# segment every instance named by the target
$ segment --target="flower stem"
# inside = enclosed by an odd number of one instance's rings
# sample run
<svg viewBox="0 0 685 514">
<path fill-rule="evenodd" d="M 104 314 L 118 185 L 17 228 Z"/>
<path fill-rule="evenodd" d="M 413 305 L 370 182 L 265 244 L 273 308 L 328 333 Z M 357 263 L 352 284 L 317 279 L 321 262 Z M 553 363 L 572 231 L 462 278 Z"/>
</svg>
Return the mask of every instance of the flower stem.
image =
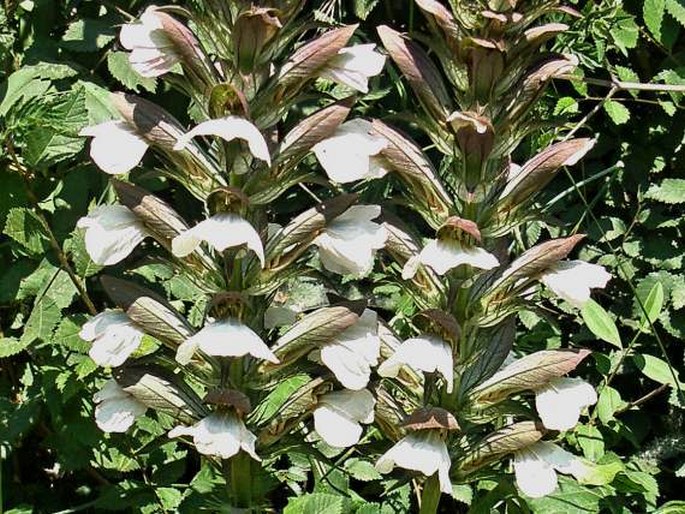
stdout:
<svg viewBox="0 0 685 514">
<path fill-rule="evenodd" d="M 438 475 L 436 473 L 429 477 L 424 484 L 423 491 L 421 497 L 421 502 L 419 514 L 436 514 L 439 504 L 441 492 L 440 489 Z"/>
<path fill-rule="evenodd" d="M 245 452 L 240 452 L 230 459 L 231 469 L 231 487 L 235 504 L 236 507 L 248 509 L 252 506 L 252 486 L 251 459 Z"/>
</svg>

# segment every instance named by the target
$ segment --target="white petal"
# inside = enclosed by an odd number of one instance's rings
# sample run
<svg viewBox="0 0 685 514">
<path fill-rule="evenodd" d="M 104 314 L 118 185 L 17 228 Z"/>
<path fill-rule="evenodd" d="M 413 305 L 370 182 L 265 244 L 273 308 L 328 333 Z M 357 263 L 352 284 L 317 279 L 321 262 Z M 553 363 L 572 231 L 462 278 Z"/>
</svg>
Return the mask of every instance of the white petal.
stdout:
<svg viewBox="0 0 685 514">
<path fill-rule="evenodd" d="M 558 296 L 580 309 L 590 298 L 591 288 L 604 288 L 611 276 L 602 266 L 577 260 L 561 261 L 555 264 L 540 277 L 541 281 Z"/>
<path fill-rule="evenodd" d="M 430 267 L 440 275 L 444 275 L 446 272 L 463 264 L 467 264 L 480 269 L 491 269 L 498 266 L 499 263 L 496 257 L 483 249 L 478 247 L 464 247 L 458 242 L 439 240 L 431 240 L 423 249 L 419 255 L 420 262 Z"/>
<path fill-rule="evenodd" d="M 549 429 L 562 431 L 572 429 L 577 423 L 581 413 L 584 408 L 597 402 L 597 395 L 594 389 L 590 384 L 579 378 L 569 378 L 561 377 L 552 380 L 544 387 L 536 390 L 536 408 L 545 427 Z"/>
<path fill-rule="evenodd" d="M 185 365 L 189 364 L 198 348 L 198 344 L 197 340 L 193 340 L 192 338 L 185 341 L 179 345 L 176 352 L 175 359 L 179 364 Z"/>
<path fill-rule="evenodd" d="M 380 457 L 375 466 L 380 473 L 388 473 L 396 466 L 420 472 L 427 476 L 431 476 L 438 471 L 442 492 L 451 493 L 451 484 L 448 489 L 446 482 L 449 482 L 449 470 L 451 462 L 445 443 L 436 431 L 429 430 L 427 431 L 413 432 L 406 436 Z"/>
<path fill-rule="evenodd" d="M 521 491 L 529 497 L 538 498 L 545 496 L 553 492 L 557 486 L 557 476 L 552 466 L 539 457 L 535 451 L 535 445 L 515 452 L 513 464 L 517 485 Z"/>
<path fill-rule="evenodd" d="M 105 383 L 103 387 L 94 397 L 96 403 L 95 414 L 96 423 L 99 428 L 105 432 L 124 432 L 130 428 L 134 422 L 136 418 L 143 414 L 147 410 L 145 406 L 123 390 L 114 380 L 110 380 Z"/>
<path fill-rule="evenodd" d="M 387 145 L 387 141 L 379 136 L 371 135 L 372 126 L 370 122 L 362 119 L 355 119 L 341 125 L 331 137 L 316 144 L 312 149 L 331 180 L 340 183 L 346 183 L 364 179 L 378 178 L 388 171 L 383 168 L 378 159 L 372 160 L 372 157 L 380 153 Z"/>
<path fill-rule="evenodd" d="M 378 374 L 385 377 L 396 377 L 402 365 L 407 365 L 417 370 L 428 372 L 440 372 L 446 380 L 446 389 L 448 393 L 452 392 L 454 380 L 452 349 L 448 343 L 434 336 L 423 335 L 416 338 L 407 339 L 390 358 L 383 362 L 378 368 Z"/>
<path fill-rule="evenodd" d="M 358 442 L 363 430 L 360 424 L 355 420 L 345 415 L 339 410 L 330 405 L 322 404 L 315 409 L 313 414 L 315 430 L 324 441 L 331 446 L 341 448 L 349 447 L 354 445 Z"/>
<path fill-rule="evenodd" d="M 319 236 L 312 242 L 319 247 L 321 262 L 328 270 L 342 274 L 365 275 L 372 269 L 375 251 L 383 247 L 387 238 L 387 231 L 383 225 L 370 221 L 380 215 L 380 207 L 373 205 L 361 205 L 351 207 L 344 213 L 333 220 Z"/>
<path fill-rule="evenodd" d="M 239 216 L 232 214 L 217 214 L 199 223 L 193 227 L 175 237 L 172 241 L 172 253 L 180 258 L 188 255 L 197 248 L 201 241 L 205 241 L 217 251 L 222 251 L 227 248 L 239 246 L 244 244 L 257 254 L 261 264 L 264 265 L 264 252 L 262 243 L 258 233 L 251 224 Z"/>
<path fill-rule="evenodd" d="M 249 354 L 257 358 L 267 360 L 274 363 L 280 362 L 260 337 L 249 327 L 235 320 L 224 320 L 207 325 L 196 334 L 187 340 L 186 343 L 194 345 L 208 355 L 229 357 L 239 357 Z M 177 360 L 180 358 L 177 353 Z"/>
<path fill-rule="evenodd" d="M 121 205 L 96 206 L 88 216 L 80 219 L 76 225 L 80 228 L 85 228 L 85 244 L 88 254 L 95 263 L 102 265 L 110 265 L 118 263 L 129 255 L 133 250 L 148 234 L 144 226 L 135 214 L 126 207 Z"/>
<path fill-rule="evenodd" d="M 358 322 L 341 333 L 330 343 L 323 346 L 320 352 L 321 361 L 331 370 L 344 387 L 353 390 L 363 389 L 368 383 L 371 372 L 371 366 L 377 365 L 380 351 L 380 339 L 377 333 L 377 314 L 373 311 L 366 308 Z"/>
<path fill-rule="evenodd" d="M 320 72 L 320 76 L 344 85 L 364 93 L 368 93 L 368 78 L 377 75 L 382 71 L 385 61 L 385 57 L 381 54 L 374 51 L 375 45 L 371 44 L 365 44 L 341 49 L 336 57 L 331 60 L 325 69 Z"/>
<path fill-rule="evenodd" d="M 90 136 L 94 138 L 91 143 L 90 152 L 91 157 L 99 168 L 109 174 L 120 174 L 128 172 L 140 163 L 148 147 L 148 143 L 131 129 L 126 122 L 113 120 L 82 129 L 79 134 L 83 136 Z"/>
<path fill-rule="evenodd" d="M 259 129 L 247 120 L 243 118 L 235 116 L 229 116 L 224 118 L 209 120 L 201 123 L 180 138 L 174 147 L 175 151 L 185 148 L 193 137 L 200 135 L 214 135 L 228 141 L 238 138 L 246 141 L 253 156 L 266 162 L 270 166 L 271 162 L 267 144 Z"/>
<path fill-rule="evenodd" d="M 100 366 L 109 366 L 113 367 L 120 366 L 139 346 L 144 334 L 131 321 L 122 311 L 106 311 L 99 314 L 83 325 L 79 334 L 82 339 L 93 342 L 89 352 L 90 357 Z"/>
<path fill-rule="evenodd" d="M 122 27 L 119 38 L 123 47 L 132 51 L 129 55 L 129 61 L 134 69 L 144 77 L 157 77 L 169 72 L 179 60 L 173 43 L 164 30 L 155 8 L 151 5 L 143 14 L 140 19 L 140 23 L 127 24 Z"/>
</svg>

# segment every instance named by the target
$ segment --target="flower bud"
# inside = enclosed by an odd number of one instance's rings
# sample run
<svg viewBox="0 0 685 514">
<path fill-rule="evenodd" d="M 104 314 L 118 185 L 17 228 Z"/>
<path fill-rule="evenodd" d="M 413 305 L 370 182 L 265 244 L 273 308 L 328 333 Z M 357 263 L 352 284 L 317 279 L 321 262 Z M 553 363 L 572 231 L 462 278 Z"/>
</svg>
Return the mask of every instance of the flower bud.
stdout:
<svg viewBox="0 0 685 514">
<path fill-rule="evenodd" d="M 250 73 L 260 65 L 268 64 L 268 59 L 259 59 L 264 49 L 282 27 L 280 20 L 275 14 L 276 10 L 272 8 L 252 7 L 250 9 L 241 13 L 236 20 L 232 32 L 235 54 L 236 64 L 240 72 L 244 74 Z"/>
</svg>

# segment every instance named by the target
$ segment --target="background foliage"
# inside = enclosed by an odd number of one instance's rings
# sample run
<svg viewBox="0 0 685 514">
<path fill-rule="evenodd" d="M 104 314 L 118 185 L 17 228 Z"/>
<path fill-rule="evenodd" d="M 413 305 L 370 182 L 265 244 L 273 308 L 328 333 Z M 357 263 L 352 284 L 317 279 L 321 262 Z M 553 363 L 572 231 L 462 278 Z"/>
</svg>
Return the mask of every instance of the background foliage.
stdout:
<svg viewBox="0 0 685 514">
<path fill-rule="evenodd" d="M 133 73 L 116 39 L 117 28 L 146 6 L 139 2 L 6 1 L 0 13 L 0 128 L 3 144 L 0 169 L 0 309 L 0 405 L 1 506 L 13 512 L 72 512 L 89 508 L 154 512 L 179 510 L 193 512 L 196 505 L 222 507 L 214 485 L 218 478 L 199 466 L 195 457 L 175 442 L 153 443 L 161 429 L 151 421 L 133 436 L 101 434 L 93 422 L 92 399 L 97 372 L 77 331 L 104 298 L 99 282 L 89 279 L 100 270 L 89 260 L 75 222 L 105 193 L 106 180 L 89 161 L 79 129 L 107 118 L 105 91 L 127 89 L 145 96 L 156 92 L 155 101 L 182 119 L 186 114 L 177 94 Z M 557 348 L 570 339 L 594 350 L 582 371 L 601 393 L 587 424 L 579 428 L 576 442 L 586 456 L 608 462 L 620 458 L 627 467 L 609 486 L 579 491 L 562 482 L 562 493 L 521 507 L 513 504 L 497 507 L 515 512 L 678 512 L 685 469 L 684 400 L 685 276 L 683 144 L 685 126 L 680 93 L 634 88 L 624 83 L 685 84 L 685 2 L 680 0 L 578 2 L 575 7 L 584 13 L 556 43 L 558 50 L 578 55 L 585 78 L 556 82 L 540 108 L 540 119 L 563 116 L 569 127 L 599 138 L 595 149 L 571 175 L 559 176 L 539 203 L 547 221 L 525 226 L 518 236 L 529 245 L 576 223 L 588 236 L 582 259 L 597 255 L 615 278 L 584 315 L 592 333 L 581 318 L 521 314 L 518 338 L 532 349 Z M 312 495 L 306 479 L 312 468 L 305 455 L 292 455 L 280 508 L 288 512 L 400 512 L 410 509 L 408 486 L 385 491 L 363 486 L 377 476 L 364 460 L 352 458 L 331 470 L 329 480 L 318 480 Z M 312 14 L 320 21 L 359 22 L 366 40 L 377 41 L 375 26 L 384 23 L 412 33 L 425 22 L 416 8 L 387 0 L 330 1 L 318 3 Z M 390 65 L 368 98 L 376 101 L 357 108 L 365 115 L 389 117 L 411 108 L 411 97 Z M 176 306 L 191 318 L 202 310 L 197 291 L 151 262 L 142 262 L 135 273 L 178 300 Z M 137 181 L 182 205 L 191 203 L 179 192 L 142 173 Z M 375 294 L 401 318 L 406 304 L 399 292 L 379 286 Z M 486 513 L 509 492 L 495 489 L 469 511 Z M 556 136 L 552 130 L 526 142 L 520 162 Z M 372 503 L 340 495 L 330 483 L 344 489 L 351 483 Z M 453 507 L 467 512 L 471 490 Z M 74 286 L 84 280 L 88 293 Z"/>
</svg>

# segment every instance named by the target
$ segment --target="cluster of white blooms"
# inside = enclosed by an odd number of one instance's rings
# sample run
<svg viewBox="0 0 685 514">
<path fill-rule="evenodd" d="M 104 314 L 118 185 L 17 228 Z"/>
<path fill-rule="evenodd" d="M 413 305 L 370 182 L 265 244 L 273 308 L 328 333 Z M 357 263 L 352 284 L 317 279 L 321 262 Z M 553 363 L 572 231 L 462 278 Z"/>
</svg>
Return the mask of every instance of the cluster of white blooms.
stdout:
<svg viewBox="0 0 685 514">
<path fill-rule="evenodd" d="M 380 366 L 381 343 L 377 313 L 366 308 L 356 322 L 310 356 L 329 369 L 342 388 L 320 395 L 313 411 L 314 429 L 320 438 L 333 447 L 345 448 L 359 443 L 365 426 L 373 422 L 376 400 L 369 387 L 373 367 L 381 377 L 397 377 L 404 365 L 418 372 L 439 374 L 448 394 L 454 391 L 454 350 L 449 341 L 428 332 L 403 341 Z M 365 276 L 373 269 L 375 254 L 387 244 L 388 232 L 382 223 L 374 221 L 382 215 L 380 205 L 354 205 L 330 221 L 312 240 L 325 270 L 344 275 Z M 354 119 L 339 126 L 334 134 L 311 149 L 331 181 L 338 183 L 377 179 L 391 171 L 382 154 L 389 144 L 366 119 Z M 134 212 L 122 205 L 97 206 L 77 224 L 85 230 L 85 247 L 94 262 L 111 266 L 125 259 L 151 233 Z M 198 351 L 207 356 L 234 358 L 249 357 L 277 364 L 280 360 L 259 335 L 237 318 L 211 321 L 177 347 L 176 360 L 182 367 L 191 363 Z M 218 252 L 244 246 L 266 267 L 263 237 L 248 220 L 235 213 L 217 213 L 172 238 L 171 254 L 183 259 L 204 244 Z M 431 476 L 437 473 L 441 491 L 451 494 L 450 459 L 445 432 L 435 429 L 411 431 L 378 459 L 375 469 L 386 474 L 397 466 Z M 514 469 L 518 486 L 526 494 L 535 498 L 550 493 L 557 487 L 556 471 L 581 478 L 589 472 L 587 464 L 554 444 L 543 440 L 514 453 Z M 170 437 L 190 436 L 199 453 L 228 459 L 242 450 L 256 460 L 256 436 L 249 431 L 238 412 L 228 409 L 215 411 L 191 426 L 178 426 L 169 432 Z M 181 59 L 165 32 L 157 7 L 145 10 L 138 23 L 123 26 L 120 43 L 129 50 L 132 67 L 147 78 L 168 73 Z M 92 343 L 90 355 L 99 366 L 120 367 L 138 348 L 145 333 L 123 311 L 111 310 L 96 315 L 81 328 L 80 337 Z M 93 137 L 90 153 L 95 163 L 108 174 L 124 174 L 139 164 L 150 144 L 126 121 L 113 120 L 83 129 L 81 135 Z M 575 427 L 583 410 L 598 401 L 593 386 L 578 378 L 557 377 L 535 389 L 535 407 L 546 429 L 564 431 Z M 401 278 L 411 280 L 422 265 L 443 276 L 463 264 L 484 271 L 501 266 L 496 256 L 476 244 L 440 236 L 427 242 L 420 251 L 406 261 Z M 590 298 L 591 288 L 604 287 L 611 276 L 601 266 L 580 261 L 559 261 L 536 277 L 557 296 L 580 308 Z M 258 127 L 245 118 L 233 115 L 203 122 L 178 137 L 172 149 L 183 152 L 199 136 L 212 136 L 227 141 L 241 140 L 255 159 L 271 166 L 270 147 Z M 372 45 L 359 45 L 343 49 L 318 75 L 366 94 L 369 78 L 381 72 L 386 60 Z M 108 432 L 126 431 L 147 408 L 111 379 L 95 396 L 97 426 Z M 488 380 L 493 383 L 508 372 L 507 366 Z"/>
</svg>

